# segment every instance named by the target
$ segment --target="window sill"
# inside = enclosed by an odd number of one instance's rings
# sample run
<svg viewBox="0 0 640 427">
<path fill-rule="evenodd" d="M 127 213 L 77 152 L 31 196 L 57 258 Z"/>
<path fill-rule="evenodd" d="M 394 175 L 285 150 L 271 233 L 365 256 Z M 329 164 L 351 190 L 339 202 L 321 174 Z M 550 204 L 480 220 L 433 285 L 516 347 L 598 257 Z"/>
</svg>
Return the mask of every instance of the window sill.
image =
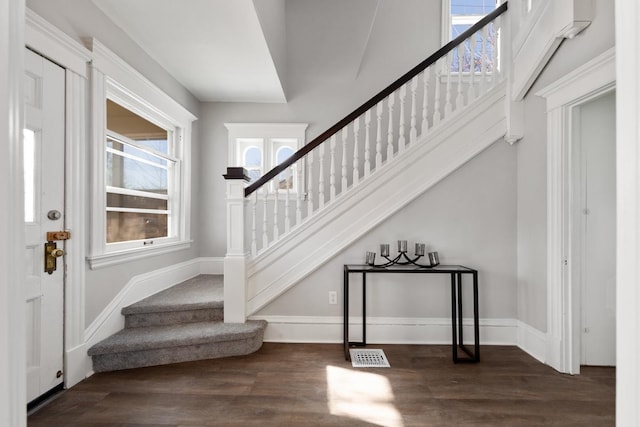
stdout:
<svg viewBox="0 0 640 427">
<path fill-rule="evenodd" d="M 192 239 L 186 241 L 182 241 L 163 244 L 154 247 L 136 248 L 86 257 L 91 269 L 97 269 L 127 262 L 176 251 L 191 248 Z"/>
</svg>

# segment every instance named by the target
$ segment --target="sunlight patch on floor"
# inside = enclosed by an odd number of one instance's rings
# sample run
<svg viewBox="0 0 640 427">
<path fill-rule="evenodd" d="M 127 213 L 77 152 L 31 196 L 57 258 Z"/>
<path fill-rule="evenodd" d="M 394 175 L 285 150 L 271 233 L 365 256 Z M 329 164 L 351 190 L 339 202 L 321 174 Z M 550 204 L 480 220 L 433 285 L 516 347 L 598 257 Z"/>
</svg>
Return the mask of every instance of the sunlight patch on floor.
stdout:
<svg viewBox="0 0 640 427">
<path fill-rule="evenodd" d="M 327 392 L 329 410 L 332 415 L 347 417 L 364 421 L 376 425 L 388 427 L 403 427 L 402 417 L 393 403 L 395 399 L 392 388 L 387 378 L 381 375 L 365 372 L 360 372 L 332 366 L 327 366 Z"/>
</svg>

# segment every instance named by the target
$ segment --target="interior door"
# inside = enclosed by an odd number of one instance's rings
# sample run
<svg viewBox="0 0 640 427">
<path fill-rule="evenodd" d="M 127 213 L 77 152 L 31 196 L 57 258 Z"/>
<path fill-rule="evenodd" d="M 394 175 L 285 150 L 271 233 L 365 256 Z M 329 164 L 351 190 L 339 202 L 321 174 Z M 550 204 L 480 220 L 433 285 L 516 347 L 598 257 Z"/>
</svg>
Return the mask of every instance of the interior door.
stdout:
<svg viewBox="0 0 640 427">
<path fill-rule="evenodd" d="M 582 364 L 587 365 L 615 366 L 616 351 L 616 206 L 615 93 L 609 93 L 581 107 L 581 143 L 583 175 L 583 199 L 582 212 L 584 216 L 582 302 Z"/>
<path fill-rule="evenodd" d="M 65 73 L 63 68 L 26 49 L 25 62 L 24 91 L 25 95 L 24 165 L 25 199 L 26 279 L 25 283 L 26 325 L 27 403 L 63 384 L 63 309 L 64 287 L 64 253 L 57 250 L 54 257 L 58 268 L 49 272 L 45 271 L 47 232 L 64 231 L 64 199 Z M 57 247 L 63 250 L 64 241 L 56 241 Z"/>
</svg>

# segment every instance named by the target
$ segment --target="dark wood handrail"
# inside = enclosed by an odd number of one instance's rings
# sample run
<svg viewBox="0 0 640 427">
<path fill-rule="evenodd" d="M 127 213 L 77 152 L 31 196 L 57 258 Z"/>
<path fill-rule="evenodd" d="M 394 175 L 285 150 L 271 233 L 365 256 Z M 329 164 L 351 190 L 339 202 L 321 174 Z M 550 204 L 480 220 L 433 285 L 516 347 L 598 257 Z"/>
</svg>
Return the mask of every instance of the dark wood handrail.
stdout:
<svg viewBox="0 0 640 427">
<path fill-rule="evenodd" d="M 349 124 L 372 108 L 377 104 L 445 55 L 507 10 L 508 6 L 506 1 L 493 11 L 485 16 L 475 24 L 453 40 L 446 44 L 437 51 L 369 100 L 331 127 L 298 150 L 297 152 L 265 174 L 252 184 L 245 189 L 245 197 L 250 195 L 307 154 Z"/>
</svg>

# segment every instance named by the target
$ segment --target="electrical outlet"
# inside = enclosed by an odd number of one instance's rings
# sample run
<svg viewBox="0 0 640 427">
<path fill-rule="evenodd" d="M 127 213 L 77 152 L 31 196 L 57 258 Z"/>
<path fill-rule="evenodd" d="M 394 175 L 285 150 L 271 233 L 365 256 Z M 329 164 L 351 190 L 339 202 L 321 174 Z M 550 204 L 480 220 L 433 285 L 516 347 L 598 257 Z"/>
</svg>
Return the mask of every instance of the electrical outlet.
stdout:
<svg viewBox="0 0 640 427">
<path fill-rule="evenodd" d="M 337 304 L 337 292 L 335 291 L 329 291 L 329 304 L 333 305 Z"/>
</svg>

